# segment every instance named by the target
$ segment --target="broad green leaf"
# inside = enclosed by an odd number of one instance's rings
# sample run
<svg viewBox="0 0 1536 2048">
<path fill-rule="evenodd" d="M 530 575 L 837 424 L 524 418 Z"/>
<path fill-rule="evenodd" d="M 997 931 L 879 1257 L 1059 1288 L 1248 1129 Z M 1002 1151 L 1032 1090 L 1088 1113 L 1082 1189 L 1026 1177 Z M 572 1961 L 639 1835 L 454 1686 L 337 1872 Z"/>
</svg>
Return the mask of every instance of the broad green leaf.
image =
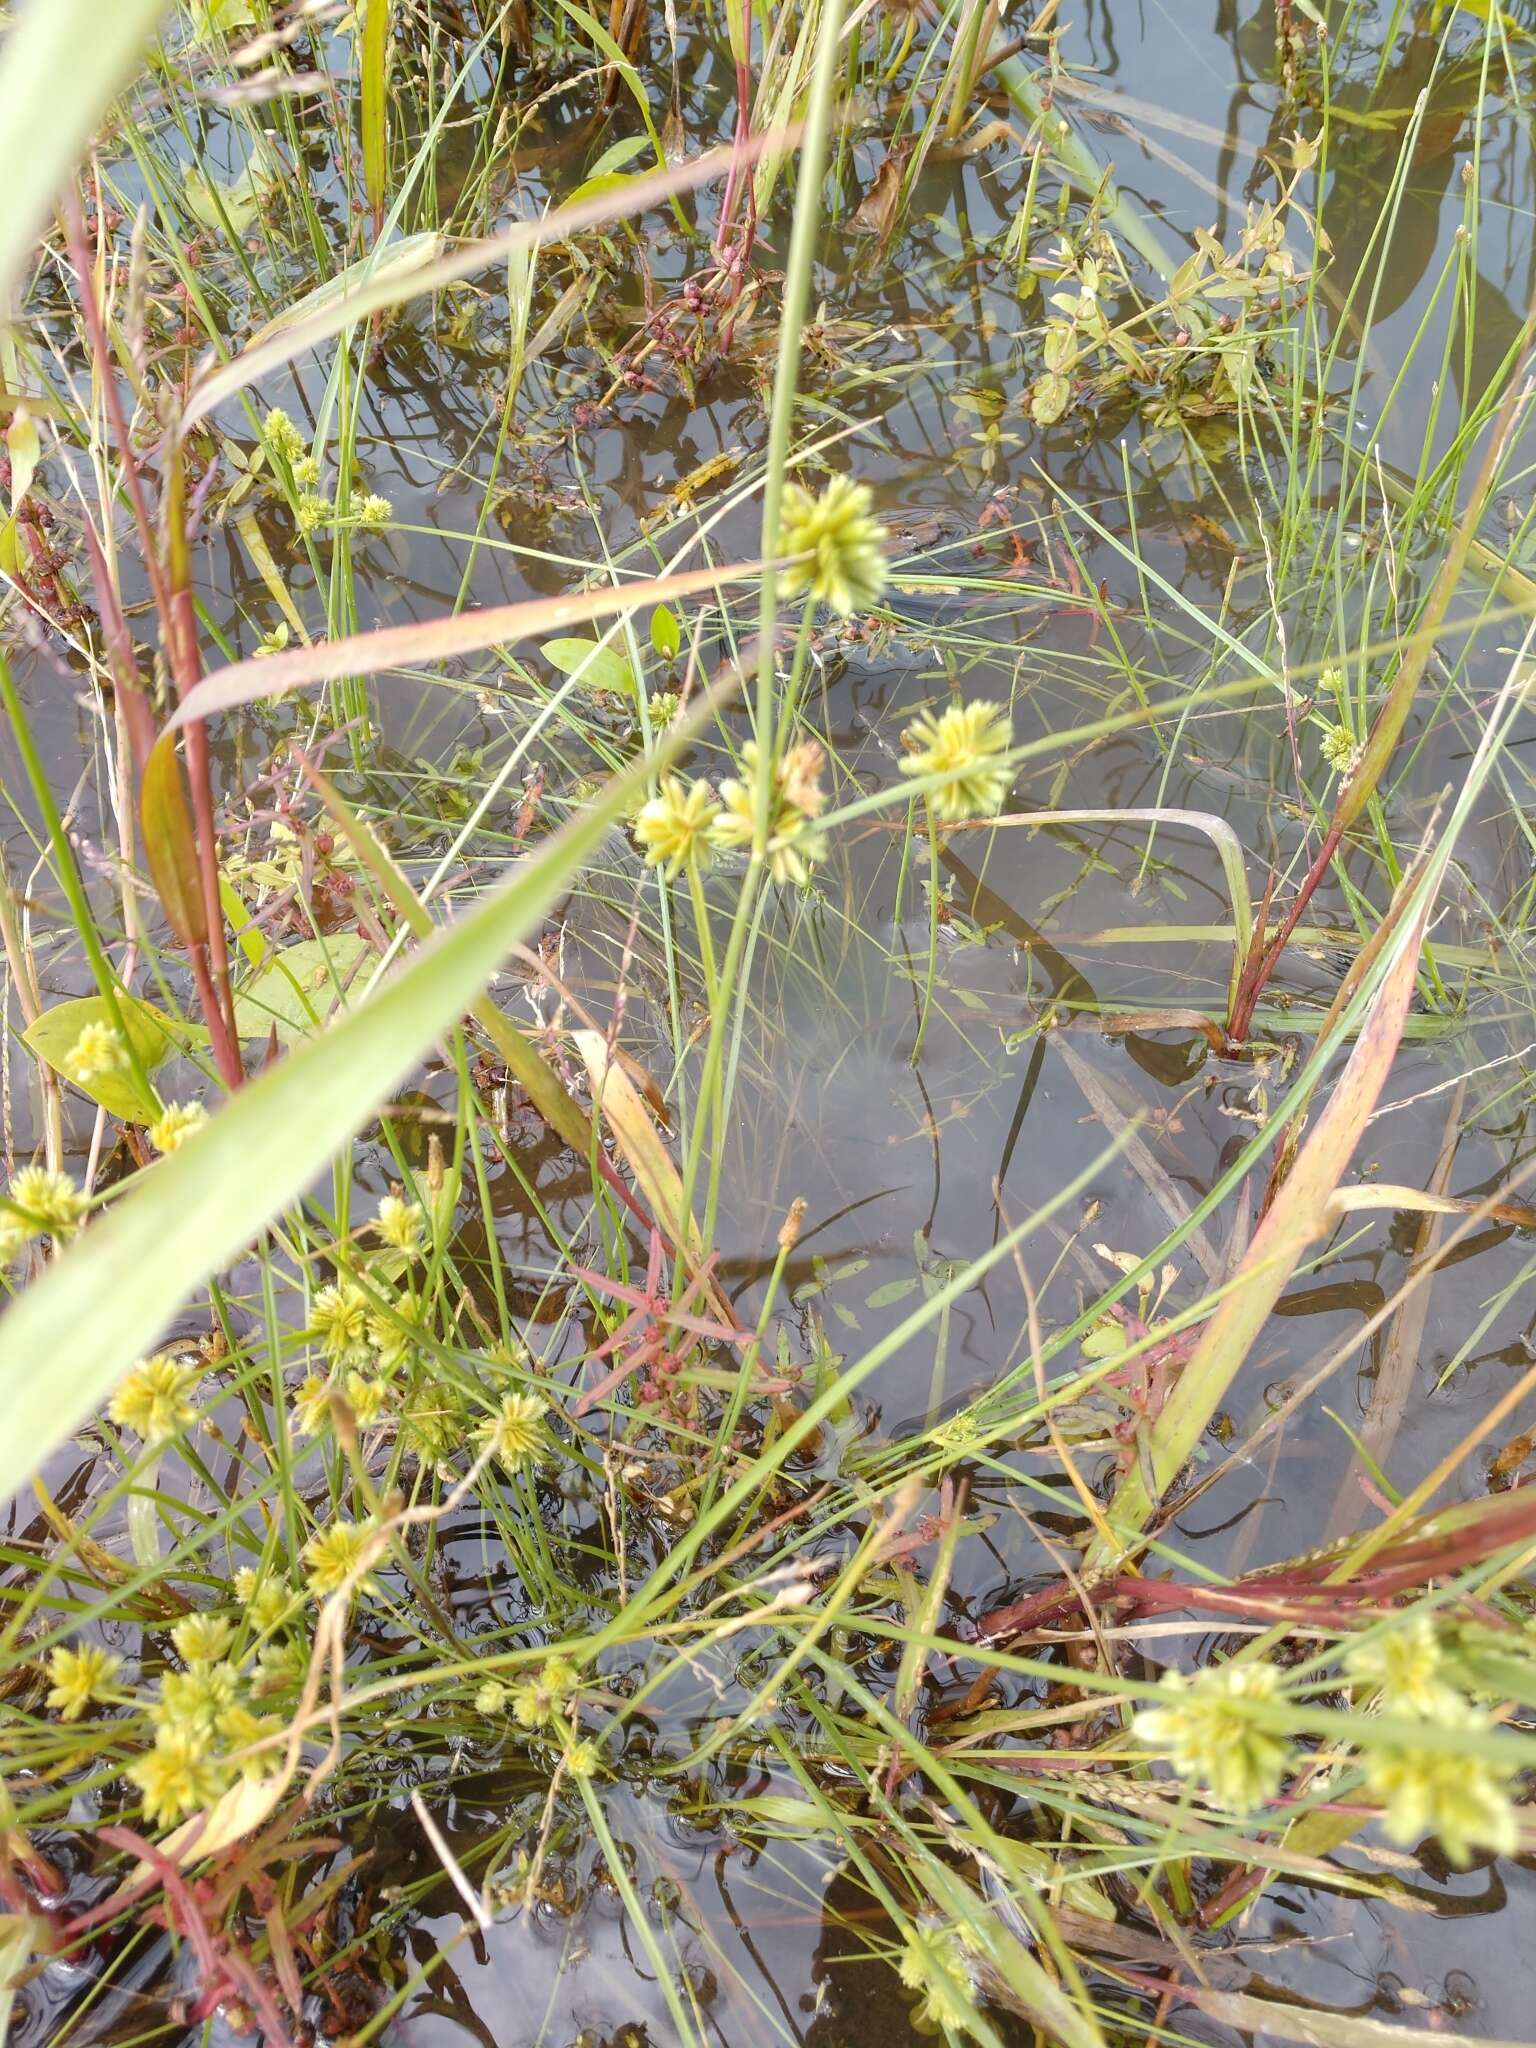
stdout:
<svg viewBox="0 0 1536 2048">
<path fill-rule="evenodd" d="M 589 180 L 606 177 L 623 168 L 648 147 L 645 137 L 637 135 L 623 138 L 611 145 L 590 168 L 587 174 Z"/>
<path fill-rule="evenodd" d="M 221 35 L 229 35 L 240 29 L 258 26 L 251 0 L 190 0 L 190 12 L 195 34 L 200 41 L 211 42 Z"/>
<path fill-rule="evenodd" d="M 625 656 L 613 648 L 584 637 L 555 638 L 543 643 L 540 651 L 555 668 L 565 675 L 580 675 L 581 680 L 593 689 L 615 694 L 635 695 L 636 689 L 634 671 Z"/>
<path fill-rule="evenodd" d="M 653 649 L 669 662 L 676 660 L 681 649 L 681 632 L 676 614 L 666 604 L 658 604 L 653 612 L 650 624 L 650 636 Z"/>
<path fill-rule="evenodd" d="M 97 1411 L 123 1373 L 152 1348 L 191 1293 L 239 1253 L 269 1220 L 302 1195 L 315 1176 L 390 1094 L 425 1049 L 461 1018 L 512 945 L 530 935 L 604 837 L 636 800 L 659 761 L 637 762 L 527 861 L 521 861 L 468 917 L 440 931 L 362 1005 L 245 1086 L 192 1138 L 141 1178 L 0 1317 L 0 1500 L 11 1495 L 55 1448 Z M 698 728 L 698 716 L 678 723 L 657 753 L 663 764 Z"/>
<path fill-rule="evenodd" d="M 32 0 L 17 9 L 0 54 L 0 105 L 6 116 L 0 127 L 0 189 L 7 195 L 0 211 L 0 302 L 9 306 L 62 189 L 111 102 L 139 66 L 146 43 L 165 7 L 163 0 Z"/>
<path fill-rule="evenodd" d="M 266 1040 L 275 1028 L 279 1043 L 286 1048 L 322 1029 L 344 998 L 363 961 L 375 953 L 371 945 L 356 932 L 340 932 L 327 937 L 303 940 L 267 954 L 259 972 L 240 987 L 234 998 L 236 1024 L 240 1037 Z"/>
<path fill-rule="evenodd" d="M 248 169 L 233 183 L 225 185 L 194 165 L 187 169 L 183 182 L 185 202 L 190 213 L 200 224 L 216 234 L 226 230 L 235 237 L 242 236 L 258 216 L 263 185 L 253 169 Z"/>
<path fill-rule="evenodd" d="M 113 1024 L 104 998 L 99 994 L 67 1001 L 42 1012 L 23 1034 L 24 1043 L 50 1067 L 118 1118 L 142 1123 L 158 1114 L 158 1105 L 143 1098 L 126 1063 L 118 1069 L 81 1078 L 72 1071 L 68 1058 L 86 1026 Z M 121 991 L 117 999 L 124 1027 L 147 1074 L 177 1050 L 177 1028 L 168 1015 L 148 1003 Z"/>
</svg>

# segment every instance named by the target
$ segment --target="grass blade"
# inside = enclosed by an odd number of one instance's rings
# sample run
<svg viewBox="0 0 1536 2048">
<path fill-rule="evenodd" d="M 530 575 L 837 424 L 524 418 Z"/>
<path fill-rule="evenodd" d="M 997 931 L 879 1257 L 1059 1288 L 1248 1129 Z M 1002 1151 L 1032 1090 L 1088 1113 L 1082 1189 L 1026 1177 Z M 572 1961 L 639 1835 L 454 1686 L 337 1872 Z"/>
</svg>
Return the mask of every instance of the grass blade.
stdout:
<svg viewBox="0 0 1536 2048">
<path fill-rule="evenodd" d="M 282 654 L 248 659 L 212 673 L 188 693 L 166 727 L 167 733 L 186 723 L 308 685 L 425 662 L 435 662 L 551 631 L 575 623 L 620 616 L 671 598 L 695 595 L 757 576 L 762 564 L 755 563 L 704 569 L 617 587 L 608 586 L 566 597 L 523 601 L 313 644 Z"/>
</svg>

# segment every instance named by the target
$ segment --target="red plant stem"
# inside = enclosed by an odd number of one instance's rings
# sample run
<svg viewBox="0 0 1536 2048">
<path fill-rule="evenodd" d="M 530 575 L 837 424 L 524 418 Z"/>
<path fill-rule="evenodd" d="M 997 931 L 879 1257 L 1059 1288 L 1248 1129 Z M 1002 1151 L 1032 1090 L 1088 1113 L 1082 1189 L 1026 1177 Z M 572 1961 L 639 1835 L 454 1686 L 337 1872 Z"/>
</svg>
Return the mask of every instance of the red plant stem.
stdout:
<svg viewBox="0 0 1536 2048">
<path fill-rule="evenodd" d="M 1246 1039 L 1262 991 L 1271 977 L 1309 902 L 1328 870 L 1343 836 L 1344 824 L 1336 818 L 1330 826 L 1285 918 L 1235 999 L 1228 1027 L 1230 1040 L 1240 1042 Z"/>
<path fill-rule="evenodd" d="M 239 1088 L 244 1078 L 238 1039 L 226 1018 L 209 968 L 208 951 L 202 944 L 193 944 L 188 951 L 195 985 L 208 1025 L 213 1052 L 221 1077 L 230 1089 Z"/>
<path fill-rule="evenodd" d="M 68 190 L 62 204 L 62 216 L 72 263 L 76 271 L 87 332 L 115 441 L 164 640 L 168 643 L 172 634 L 169 590 L 156 545 L 144 492 L 138 459 L 133 449 L 112 366 L 112 360 L 75 192 Z"/>
</svg>

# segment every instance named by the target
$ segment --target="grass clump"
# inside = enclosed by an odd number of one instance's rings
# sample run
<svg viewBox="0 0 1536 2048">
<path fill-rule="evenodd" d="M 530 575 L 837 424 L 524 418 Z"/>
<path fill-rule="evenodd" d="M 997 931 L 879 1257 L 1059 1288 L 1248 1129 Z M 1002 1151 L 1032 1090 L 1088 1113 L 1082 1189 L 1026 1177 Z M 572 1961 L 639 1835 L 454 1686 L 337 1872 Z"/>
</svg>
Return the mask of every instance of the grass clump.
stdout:
<svg viewBox="0 0 1536 2048">
<path fill-rule="evenodd" d="M 3 688 L 15 753 L 0 901 L 8 1024 L 0 1466 L 15 1503 L 0 1554 L 1 1976 L 19 2040 L 83 2038 L 134 1995 L 146 2034 L 380 2039 L 447 1999 L 475 2013 L 480 1953 L 526 1973 L 530 2043 L 585 2027 L 594 1926 L 616 1914 L 633 1971 L 601 1990 L 608 2041 L 926 2038 L 1098 2048 L 1210 2026 L 1345 2041 L 1290 1914 L 1304 1892 L 1315 1933 L 1528 1847 L 1535 1511 L 1526 1500 L 1530 857 L 1521 737 L 1532 660 L 1523 450 L 1532 319 L 1488 325 L 1475 228 L 1512 29 L 1471 9 L 1341 7 L 1326 39 L 1276 8 L 1275 128 L 1223 223 L 1168 241 L 1072 110 L 1157 123 L 1086 74 L 1075 30 L 1046 7 L 1013 40 L 988 8 L 528 11 L 373 4 L 351 17 L 251 4 L 166 11 L 146 71 L 107 61 L 65 125 L 98 142 L 42 228 L 6 340 Z M 1468 222 L 1400 292 L 1404 221 L 1443 107 L 1457 115 Z"/>
</svg>

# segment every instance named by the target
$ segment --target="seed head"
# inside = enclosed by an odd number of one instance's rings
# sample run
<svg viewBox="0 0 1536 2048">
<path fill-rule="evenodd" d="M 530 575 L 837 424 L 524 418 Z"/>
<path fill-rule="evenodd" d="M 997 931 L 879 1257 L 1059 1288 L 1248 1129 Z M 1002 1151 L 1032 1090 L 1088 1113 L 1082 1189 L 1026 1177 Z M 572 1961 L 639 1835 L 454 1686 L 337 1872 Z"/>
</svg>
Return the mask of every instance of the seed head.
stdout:
<svg viewBox="0 0 1536 2048">
<path fill-rule="evenodd" d="M 71 1079 L 82 1084 L 118 1071 L 126 1064 L 126 1047 L 121 1034 L 107 1022 L 97 1021 L 85 1025 L 64 1058 L 64 1065 Z"/>
<path fill-rule="evenodd" d="M 215 1802 L 224 1789 L 224 1775 L 203 1731 L 179 1726 L 167 1726 L 160 1728 L 154 1748 L 129 1768 L 127 1775 L 142 1793 L 144 1815 L 151 1825 L 164 1826 Z"/>
<path fill-rule="evenodd" d="M 1279 1691 L 1280 1673 L 1274 1666 L 1260 1662 L 1240 1663 L 1235 1660 L 1200 1670 L 1192 1680 L 1167 1672 L 1160 1685 L 1169 1703 L 1135 1715 L 1132 1732 L 1140 1740 L 1167 1753 L 1179 1776 L 1206 1787 L 1215 1803 L 1233 1813 L 1247 1814 L 1277 1795 L 1291 1757 L 1286 1740 L 1263 1729 L 1243 1713 L 1238 1702 L 1273 1700 Z"/>
<path fill-rule="evenodd" d="M 11 1232 L 19 1232 L 18 1246 L 43 1232 L 61 1238 L 72 1233 L 86 1210 L 85 1200 L 67 1175 L 36 1165 L 24 1168 L 15 1176 L 10 1189 L 10 1200 L 21 1214 L 8 1213 L 7 1221 Z"/>
<path fill-rule="evenodd" d="M 299 459 L 305 451 L 305 442 L 300 432 L 286 411 L 280 408 L 272 408 L 266 415 L 262 430 L 264 442 L 270 451 L 291 463 Z"/>
<path fill-rule="evenodd" d="M 663 867 L 668 879 L 675 878 L 685 867 L 708 866 L 712 851 L 712 833 L 721 813 L 707 782 L 698 778 L 687 786 L 676 776 L 663 777 L 657 793 L 641 809 L 635 821 L 635 835 L 648 864 Z"/>
<path fill-rule="evenodd" d="M 919 2023 L 937 2030 L 946 2028 L 968 2039 L 972 2034 L 976 2011 L 970 1966 L 959 1935 L 953 1929 L 937 1926 L 913 1925 L 906 1930 L 899 1974 L 906 1988 L 923 1994 L 916 2012 Z"/>
<path fill-rule="evenodd" d="M 1418 1746 L 1374 1743 L 1362 1758 L 1365 1795 L 1382 1805 L 1382 1829 L 1392 1841 L 1409 1846 L 1425 1834 L 1436 1835 L 1452 1865 L 1465 1866 L 1479 1849 L 1502 1855 L 1514 1853 L 1520 1842 L 1508 1776 L 1480 1757 Z M 1435 1717 L 1438 1726 L 1458 1725 L 1471 1732 L 1486 1733 L 1492 1724 L 1466 1704 L 1453 1722 L 1443 1711 Z"/>
<path fill-rule="evenodd" d="M 393 520 L 393 506 L 388 497 L 375 493 L 368 493 L 355 503 L 354 509 L 359 524 L 365 529 L 375 531 L 383 530 Z"/>
<path fill-rule="evenodd" d="M 157 1120 L 149 1126 L 148 1134 L 152 1147 L 162 1155 L 172 1154 L 190 1137 L 205 1126 L 208 1120 L 208 1112 L 201 1102 L 193 1101 L 168 1105 Z"/>
<path fill-rule="evenodd" d="M 298 529 L 301 535 L 310 535 L 332 520 L 334 514 L 334 508 L 330 500 L 314 490 L 304 490 L 298 498 L 296 516 Z"/>
<path fill-rule="evenodd" d="M 1352 1649 L 1344 1659 L 1345 1670 L 1353 1681 L 1378 1689 L 1383 1710 L 1389 1714 L 1439 1720 L 1448 1714 L 1455 1725 L 1465 1705 L 1463 1694 L 1446 1680 L 1444 1659 L 1433 1621 L 1422 1615 L 1390 1633 Z"/>
<path fill-rule="evenodd" d="M 347 1368 L 361 1367 L 369 1362 L 371 1354 L 368 1330 L 369 1307 L 367 1299 L 353 1281 L 344 1278 L 336 1284 L 325 1287 L 316 1294 L 311 1305 L 310 1327 L 332 1365 Z"/>
<path fill-rule="evenodd" d="M 1006 712 L 995 703 L 980 700 L 964 705 L 950 705 L 940 713 L 925 710 L 902 733 L 908 756 L 901 764 L 901 773 L 913 777 L 943 776 L 948 778 L 924 794 L 935 818 L 946 821 L 996 814 L 1001 808 L 1012 782 L 1012 772 L 998 761 L 1012 745 L 1012 726 Z"/>
<path fill-rule="evenodd" d="M 51 1683 L 45 1704 L 59 1712 L 61 1719 L 67 1722 L 80 1719 L 88 1704 L 108 1688 L 121 1665 L 121 1658 L 97 1645 L 88 1644 L 77 1648 L 57 1647 L 50 1654 L 48 1673 Z"/>
<path fill-rule="evenodd" d="M 217 1662 L 225 1656 L 233 1631 L 231 1622 L 226 1618 L 205 1613 L 196 1613 L 185 1617 L 171 1630 L 172 1641 L 179 1655 L 189 1664 Z"/>
<path fill-rule="evenodd" d="M 190 1395 L 198 1374 L 196 1368 L 162 1351 L 135 1366 L 118 1387 L 108 1406 L 112 1422 L 134 1432 L 150 1447 L 166 1443 L 193 1422 L 197 1412 Z"/>
<path fill-rule="evenodd" d="M 768 833 L 765 851 L 772 881 L 802 887 L 808 882 L 812 865 L 825 856 L 825 841 L 813 824 L 826 803 L 820 784 L 823 751 L 812 741 L 786 749 L 775 764 L 770 783 Z M 721 786 L 722 810 L 711 831 L 717 845 L 735 848 L 752 846 L 755 837 L 758 746 L 749 740 L 742 749 L 743 777 L 726 779 Z"/>
<path fill-rule="evenodd" d="M 787 599 L 805 594 L 843 616 L 875 604 L 885 588 L 887 573 L 884 551 L 885 529 L 871 514 L 872 496 L 868 487 L 843 476 L 833 478 L 819 497 L 792 483 L 784 488 L 775 552 L 780 557 L 792 557 L 780 574 L 780 584 Z"/>
<path fill-rule="evenodd" d="M 425 1218 L 420 1204 L 406 1201 L 399 1195 L 390 1194 L 381 1201 L 375 1224 L 383 1241 L 394 1248 L 413 1256 L 420 1252 Z"/>
<path fill-rule="evenodd" d="M 543 1420 L 547 1412 L 547 1404 L 536 1395 L 510 1393 L 503 1398 L 498 1410 L 482 1424 L 477 1433 L 481 1442 L 492 1446 L 496 1455 L 505 1466 L 512 1470 L 536 1456 L 544 1444 Z"/>
<path fill-rule="evenodd" d="M 305 1545 L 302 1552 L 309 1586 L 316 1598 L 324 1598 L 352 1580 L 354 1591 L 360 1588 L 354 1577 L 374 1533 L 368 1525 L 358 1525 L 338 1517 L 316 1533 Z M 362 1590 L 368 1590 L 372 1582 L 365 1578 L 359 1583 Z"/>
</svg>

